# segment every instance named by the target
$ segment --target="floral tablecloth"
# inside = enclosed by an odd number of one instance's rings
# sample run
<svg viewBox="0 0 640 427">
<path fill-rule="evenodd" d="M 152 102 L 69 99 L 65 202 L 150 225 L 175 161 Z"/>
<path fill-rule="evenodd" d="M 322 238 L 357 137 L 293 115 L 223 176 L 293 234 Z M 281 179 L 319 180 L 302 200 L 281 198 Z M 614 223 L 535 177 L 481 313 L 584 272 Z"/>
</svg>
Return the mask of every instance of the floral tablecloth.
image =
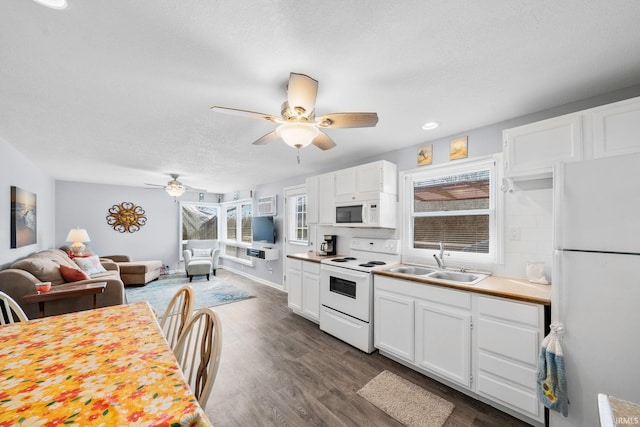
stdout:
<svg viewBox="0 0 640 427">
<path fill-rule="evenodd" d="M 11 426 L 156 426 L 211 425 L 189 388 L 148 304 L 142 303 L 109 307 L 0 326 L 0 427 Z"/>
</svg>

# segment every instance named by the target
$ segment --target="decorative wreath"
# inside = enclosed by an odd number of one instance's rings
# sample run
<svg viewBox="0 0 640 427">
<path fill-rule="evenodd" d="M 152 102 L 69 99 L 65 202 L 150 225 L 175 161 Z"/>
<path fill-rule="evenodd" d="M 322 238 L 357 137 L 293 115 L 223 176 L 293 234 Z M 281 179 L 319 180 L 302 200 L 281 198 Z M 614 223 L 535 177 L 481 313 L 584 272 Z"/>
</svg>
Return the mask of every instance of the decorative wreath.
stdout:
<svg viewBox="0 0 640 427">
<path fill-rule="evenodd" d="M 124 202 L 112 206 L 108 211 L 107 222 L 115 230 L 121 233 L 127 232 L 132 233 L 140 230 L 141 227 L 145 225 L 147 220 L 144 209 L 142 207 L 130 202 Z"/>
</svg>

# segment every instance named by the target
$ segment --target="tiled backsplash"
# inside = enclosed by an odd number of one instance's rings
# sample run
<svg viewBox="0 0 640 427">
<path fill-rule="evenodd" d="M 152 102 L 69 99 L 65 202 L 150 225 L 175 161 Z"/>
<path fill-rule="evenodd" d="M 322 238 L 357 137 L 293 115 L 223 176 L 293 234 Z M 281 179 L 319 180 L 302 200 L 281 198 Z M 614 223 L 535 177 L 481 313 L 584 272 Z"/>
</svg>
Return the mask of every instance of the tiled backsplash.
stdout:
<svg viewBox="0 0 640 427">
<path fill-rule="evenodd" d="M 553 192 L 551 188 L 517 189 L 505 194 L 505 236 L 504 265 L 496 266 L 493 272 L 494 275 L 509 277 L 526 277 L 525 270 L 528 261 L 540 261 L 545 263 L 545 275 L 547 279 L 551 280 L 553 254 L 552 233 Z"/>
</svg>

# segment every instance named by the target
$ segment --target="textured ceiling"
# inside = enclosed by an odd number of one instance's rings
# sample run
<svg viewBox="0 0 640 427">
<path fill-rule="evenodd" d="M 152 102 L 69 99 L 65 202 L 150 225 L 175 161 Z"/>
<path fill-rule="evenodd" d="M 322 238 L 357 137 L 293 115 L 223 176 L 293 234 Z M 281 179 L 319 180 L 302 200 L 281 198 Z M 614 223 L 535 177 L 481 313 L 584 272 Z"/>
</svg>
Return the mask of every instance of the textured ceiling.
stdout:
<svg viewBox="0 0 640 427">
<path fill-rule="evenodd" d="M 27 0 L 0 1 L 0 138 L 17 148 L 57 179 L 140 186 L 147 182 L 162 184 L 170 179 L 168 173 L 179 173 L 183 184 L 225 193 L 312 172 L 398 148 L 405 147 L 640 83 L 640 0 L 518 0 L 318 1 L 140 0 L 130 1 L 70 0 L 68 10 L 51 10 Z M 320 81 L 315 114 L 349 111 L 374 111 L 380 116 L 376 128 L 326 130 L 338 147 L 325 152 L 311 146 L 301 150 L 301 163 L 297 165 L 295 150 L 282 143 L 254 147 L 251 143 L 275 127 L 268 122 L 212 113 L 209 107 L 219 105 L 278 115 L 286 96 L 285 85 L 291 71 L 307 74 Z M 427 119 L 441 122 L 441 128 L 427 132 L 420 128 Z"/>
</svg>

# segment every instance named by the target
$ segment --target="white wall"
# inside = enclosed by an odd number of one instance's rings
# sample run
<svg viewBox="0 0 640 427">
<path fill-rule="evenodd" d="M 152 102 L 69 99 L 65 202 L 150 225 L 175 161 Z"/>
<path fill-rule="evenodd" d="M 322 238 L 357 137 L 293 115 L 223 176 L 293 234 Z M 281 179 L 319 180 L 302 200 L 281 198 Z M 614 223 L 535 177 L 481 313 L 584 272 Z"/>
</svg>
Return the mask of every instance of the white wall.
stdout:
<svg viewBox="0 0 640 427">
<path fill-rule="evenodd" d="M 13 261 L 24 257 L 36 251 L 52 247 L 54 242 L 54 230 L 55 216 L 54 211 L 55 189 L 55 181 L 47 174 L 37 167 L 8 143 L 4 140 L 0 139 L 0 205 L 0 268 L 7 268 Z M 10 196 L 10 186 L 16 186 L 22 189 L 36 194 L 37 232 L 36 244 L 29 245 L 14 249 L 10 249 L 10 211 L 11 207 Z"/>
<path fill-rule="evenodd" d="M 61 181 L 56 183 L 43 172 L 4 141 L 0 140 L 0 175 L 4 187 L 5 197 L 0 197 L 0 211 L 6 226 L 0 228 L 0 265 L 5 266 L 16 259 L 41 249 L 61 246 L 70 228 L 78 226 L 86 228 L 92 239 L 91 246 L 100 254 L 121 253 L 129 255 L 134 259 L 159 259 L 172 268 L 177 267 L 178 253 L 178 205 L 161 190 L 147 190 L 142 188 Z M 416 154 L 418 149 L 427 144 L 434 144 L 434 164 L 448 162 L 448 145 L 450 140 L 458 136 L 467 135 L 469 139 L 469 157 L 478 157 L 502 151 L 502 130 L 509 128 L 633 97 L 640 96 L 640 85 L 522 117 L 515 118 L 441 139 L 429 141 L 427 131 L 424 140 L 410 147 L 392 151 L 380 155 L 335 165 L 331 169 L 316 171 L 317 174 L 382 159 L 396 163 L 400 172 L 416 168 Z M 550 269 L 551 246 L 551 188 L 525 188 L 506 195 L 506 227 L 520 227 L 521 238 L 518 242 L 506 240 L 505 265 L 497 268 L 496 274 L 523 277 L 525 261 L 542 260 Z M 9 249 L 9 189 L 12 184 L 38 194 L 38 244 L 18 249 Z M 112 230 L 106 223 L 107 211 L 113 204 L 129 201 L 141 205 L 148 214 L 148 223 L 140 232 L 120 234 Z M 279 206 L 276 220 L 279 232 L 278 249 L 282 250 L 283 217 L 282 204 L 285 187 L 304 183 L 305 175 L 279 182 L 259 185 L 253 189 L 258 196 L 277 194 Z M 253 268 L 224 260 L 224 264 L 260 279 L 278 284 L 282 283 L 282 259 L 268 264 L 258 259 Z M 348 252 L 348 239 L 353 236 L 384 237 L 398 237 L 397 232 L 386 230 L 337 229 L 330 227 L 318 227 L 317 234 L 339 234 L 338 251 Z M 197 193 L 186 193 L 180 200 L 197 201 Z M 206 194 L 205 202 L 217 202 L 216 195 Z"/>
<path fill-rule="evenodd" d="M 94 252 L 100 255 L 110 255 L 119 254 L 128 255 L 134 260 L 160 260 L 172 269 L 177 269 L 179 257 L 179 204 L 162 189 L 155 189 L 62 181 L 57 181 L 56 186 L 56 208 L 55 247 L 68 244 L 65 239 L 70 229 L 75 227 L 86 228 L 91 240 L 90 245 Z M 107 222 L 106 218 L 111 207 L 124 202 L 130 202 L 140 206 L 144 209 L 148 221 L 139 231 L 132 233 L 115 231 Z M 179 199 L 185 201 L 198 201 L 198 193 L 186 193 Z M 217 202 L 216 195 L 207 194 L 204 202 Z"/>
</svg>

